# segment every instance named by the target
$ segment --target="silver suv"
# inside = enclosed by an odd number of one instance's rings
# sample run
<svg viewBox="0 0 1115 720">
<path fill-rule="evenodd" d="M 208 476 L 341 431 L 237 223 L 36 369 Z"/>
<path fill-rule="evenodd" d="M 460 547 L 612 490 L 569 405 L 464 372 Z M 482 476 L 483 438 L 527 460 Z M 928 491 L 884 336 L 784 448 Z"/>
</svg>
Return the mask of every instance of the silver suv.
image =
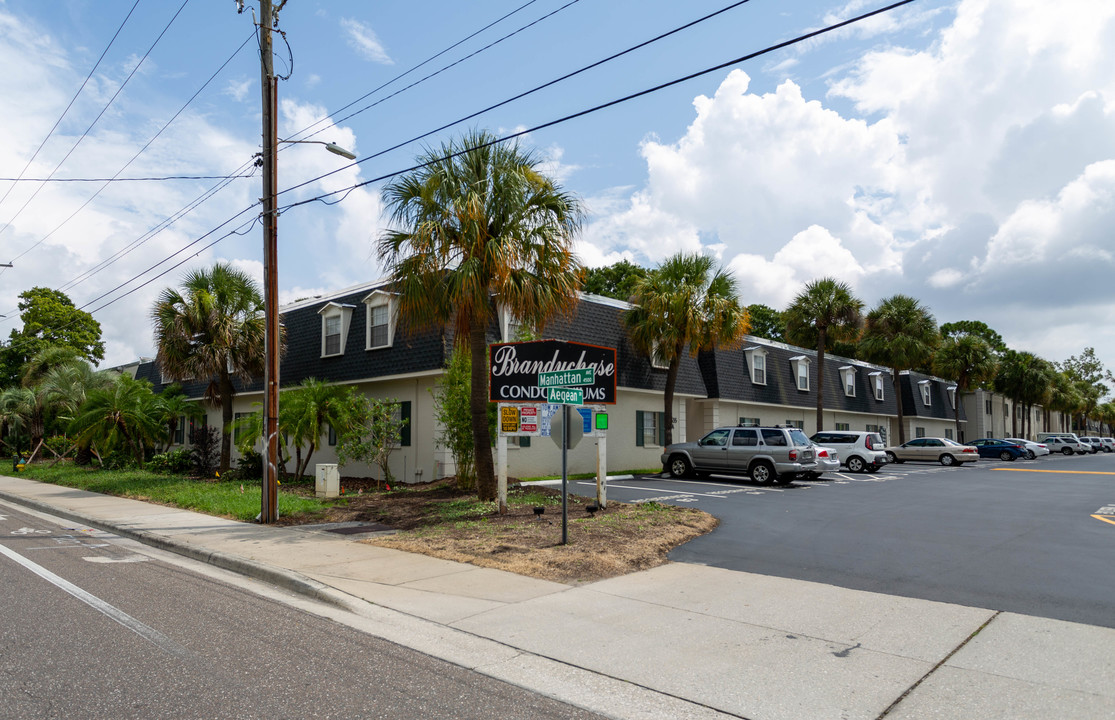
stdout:
<svg viewBox="0 0 1115 720">
<path fill-rule="evenodd" d="M 813 445 L 800 429 L 783 427 L 726 427 L 713 430 L 697 441 L 672 444 L 665 448 L 660 460 L 673 477 L 680 478 L 692 475 L 700 477 L 711 473 L 745 475 L 760 484 L 772 482 L 787 484 L 804 473 L 817 471 L 817 464 Z"/>
<path fill-rule="evenodd" d="M 876 472 L 889 461 L 884 450 L 885 444 L 880 434 L 876 432 L 854 431 L 820 431 L 809 438 L 818 445 L 837 449 L 842 462 L 850 472 Z"/>
</svg>

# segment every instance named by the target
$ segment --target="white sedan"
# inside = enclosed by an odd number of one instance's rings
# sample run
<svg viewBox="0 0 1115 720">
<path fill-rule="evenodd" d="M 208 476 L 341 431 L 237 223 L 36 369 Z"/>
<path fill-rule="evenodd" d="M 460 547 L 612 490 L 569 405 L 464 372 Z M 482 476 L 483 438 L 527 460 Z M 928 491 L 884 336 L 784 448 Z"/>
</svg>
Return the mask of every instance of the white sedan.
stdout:
<svg viewBox="0 0 1115 720">
<path fill-rule="evenodd" d="M 1008 442 L 1012 442 L 1023 446 L 1026 450 L 1027 458 L 1032 459 L 1039 456 L 1049 455 L 1051 451 L 1045 444 L 1018 438 L 1003 438 Z"/>
</svg>

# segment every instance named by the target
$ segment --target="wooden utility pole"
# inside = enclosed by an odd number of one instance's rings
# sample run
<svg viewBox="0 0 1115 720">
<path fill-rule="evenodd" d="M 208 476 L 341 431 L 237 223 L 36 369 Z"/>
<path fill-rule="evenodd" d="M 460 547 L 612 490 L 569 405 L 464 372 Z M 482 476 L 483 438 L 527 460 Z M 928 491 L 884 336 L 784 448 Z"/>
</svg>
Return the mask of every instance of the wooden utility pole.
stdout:
<svg viewBox="0 0 1115 720">
<path fill-rule="evenodd" d="M 272 54 L 272 34 L 274 19 L 271 0 L 260 0 L 260 37 L 262 104 L 262 169 L 263 183 L 262 212 L 264 243 L 265 379 L 264 398 L 264 442 L 265 448 L 260 523 L 274 523 L 278 517 L 278 435 L 279 371 L 279 336 L 276 193 L 277 195 L 277 78 L 273 75 Z"/>
</svg>

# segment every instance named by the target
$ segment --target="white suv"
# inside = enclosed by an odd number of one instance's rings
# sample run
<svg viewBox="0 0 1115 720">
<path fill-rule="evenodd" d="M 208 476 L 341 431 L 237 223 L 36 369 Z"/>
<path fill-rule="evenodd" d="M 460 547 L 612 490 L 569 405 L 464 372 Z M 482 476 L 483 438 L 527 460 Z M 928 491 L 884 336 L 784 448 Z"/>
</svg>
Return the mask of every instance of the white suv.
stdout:
<svg viewBox="0 0 1115 720">
<path fill-rule="evenodd" d="M 810 437 L 811 441 L 820 446 L 837 449 L 842 463 L 851 472 L 876 472 L 889 461 L 884 450 L 885 444 L 880 434 L 876 432 L 850 431 L 821 431 Z"/>
</svg>

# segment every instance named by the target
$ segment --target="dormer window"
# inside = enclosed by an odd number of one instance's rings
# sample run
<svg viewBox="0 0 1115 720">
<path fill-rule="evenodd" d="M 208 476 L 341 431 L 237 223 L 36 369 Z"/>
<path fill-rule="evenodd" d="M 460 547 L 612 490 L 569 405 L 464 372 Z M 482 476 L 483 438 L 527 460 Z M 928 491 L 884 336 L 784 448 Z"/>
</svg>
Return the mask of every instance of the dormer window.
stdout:
<svg viewBox="0 0 1115 720">
<path fill-rule="evenodd" d="M 498 311 L 499 315 L 500 329 L 501 337 L 503 342 L 516 342 L 520 340 L 522 324 L 519 319 L 514 316 L 509 307 L 500 304 Z"/>
<path fill-rule="evenodd" d="M 767 351 L 761 347 L 756 346 L 744 350 L 752 383 L 756 385 L 766 385 L 766 363 Z"/>
<path fill-rule="evenodd" d="M 948 394 L 951 408 L 955 410 L 956 408 L 956 395 L 958 388 L 955 384 L 947 387 Z"/>
<path fill-rule="evenodd" d="M 855 382 L 856 376 L 855 366 L 844 366 L 839 369 L 840 375 L 842 379 L 842 383 L 846 397 L 856 397 L 856 392 Z"/>
<path fill-rule="evenodd" d="M 926 380 L 918 382 L 923 404 L 927 407 L 931 405 L 931 392 L 930 381 Z"/>
<path fill-rule="evenodd" d="M 793 369 L 796 380 L 796 386 L 799 391 L 807 391 L 810 389 L 809 378 L 810 359 L 803 355 L 790 358 L 790 362 Z"/>
<path fill-rule="evenodd" d="M 344 355 L 348 332 L 354 305 L 349 305 L 329 302 L 319 310 L 322 320 L 321 357 Z"/>
<path fill-rule="evenodd" d="M 366 350 L 370 350 L 391 347 L 396 324 L 397 306 L 397 300 L 394 294 L 378 290 L 365 297 L 362 301 L 366 306 Z"/>
<path fill-rule="evenodd" d="M 664 360 L 661 355 L 662 345 L 660 342 L 654 342 L 650 356 L 650 363 L 653 368 L 661 370 L 669 370 L 669 361 Z"/>
<path fill-rule="evenodd" d="M 871 377 L 874 390 L 874 395 L 876 400 L 882 402 L 885 397 L 884 372 L 874 372 L 869 374 L 869 377 Z"/>
</svg>

